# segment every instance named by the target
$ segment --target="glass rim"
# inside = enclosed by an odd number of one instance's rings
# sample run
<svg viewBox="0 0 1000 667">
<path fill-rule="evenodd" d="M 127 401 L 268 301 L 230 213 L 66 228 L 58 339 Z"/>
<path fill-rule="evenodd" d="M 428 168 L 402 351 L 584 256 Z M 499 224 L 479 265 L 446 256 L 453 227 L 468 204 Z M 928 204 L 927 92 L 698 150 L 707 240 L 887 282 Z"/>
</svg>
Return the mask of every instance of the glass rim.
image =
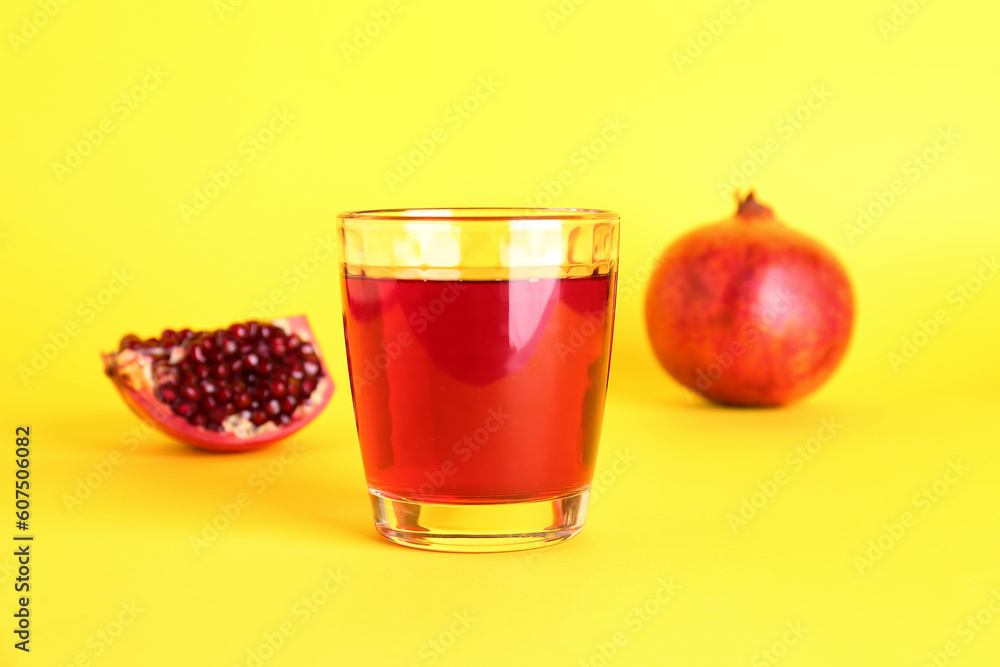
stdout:
<svg viewBox="0 0 1000 667">
<path fill-rule="evenodd" d="M 567 208 L 491 207 L 452 207 L 450 208 L 403 208 L 362 210 L 343 212 L 337 215 L 338 220 L 345 222 L 432 222 L 444 223 L 453 222 L 485 222 L 528 221 L 602 222 L 617 222 L 621 217 L 616 211 L 599 209 Z"/>
</svg>

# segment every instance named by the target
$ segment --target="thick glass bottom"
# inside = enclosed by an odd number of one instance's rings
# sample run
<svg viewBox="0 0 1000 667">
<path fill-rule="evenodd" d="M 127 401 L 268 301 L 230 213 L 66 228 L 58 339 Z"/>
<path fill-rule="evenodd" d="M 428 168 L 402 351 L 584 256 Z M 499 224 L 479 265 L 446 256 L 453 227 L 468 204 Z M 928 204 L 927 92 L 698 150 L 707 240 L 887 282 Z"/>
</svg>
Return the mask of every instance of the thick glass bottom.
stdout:
<svg viewBox="0 0 1000 667">
<path fill-rule="evenodd" d="M 486 504 L 443 504 L 401 499 L 388 496 L 369 488 L 376 527 L 379 533 L 391 542 L 410 547 L 438 551 L 482 553 L 525 550 L 551 545 L 567 540 L 581 530 L 585 521 L 589 497 L 589 488 L 567 495 L 538 501 L 516 501 Z"/>
</svg>

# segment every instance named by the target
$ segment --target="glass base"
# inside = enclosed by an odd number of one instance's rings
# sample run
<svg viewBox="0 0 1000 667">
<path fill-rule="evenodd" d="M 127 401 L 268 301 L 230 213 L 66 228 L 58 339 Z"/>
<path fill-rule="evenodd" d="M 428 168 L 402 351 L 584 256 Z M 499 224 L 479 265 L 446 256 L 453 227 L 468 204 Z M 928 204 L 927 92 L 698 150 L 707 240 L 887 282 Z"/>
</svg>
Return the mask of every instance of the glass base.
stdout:
<svg viewBox="0 0 1000 667">
<path fill-rule="evenodd" d="M 537 501 L 515 501 L 491 504 L 443 504 L 400 499 L 388 496 L 369 488 L 376 527 L 379 533 L 391 542 L 410 547 L 437 551 L 482 553 L 525 550 L 551 545 L 567 540 L 581 530 L 585 521 L 589 497 L 589 488 L 568 495 Z"/>
</svg>

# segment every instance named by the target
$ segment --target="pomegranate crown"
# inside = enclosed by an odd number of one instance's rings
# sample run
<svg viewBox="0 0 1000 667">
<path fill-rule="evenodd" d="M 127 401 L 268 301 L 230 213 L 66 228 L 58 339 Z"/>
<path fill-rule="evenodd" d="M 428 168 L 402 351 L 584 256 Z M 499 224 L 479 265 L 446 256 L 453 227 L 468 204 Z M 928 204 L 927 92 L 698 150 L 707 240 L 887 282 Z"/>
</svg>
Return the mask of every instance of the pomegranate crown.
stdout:
<svg viewBox="0 0 1000 667">
<path fill-rule="evenodd" d="M 750 220 L 759 219 L 774 220 L 774 215 L 771 208 L 759 202 L 755 197 L 755 192 L 751 189 L 747 194 L 745 198 L 741 198 L 738 192 L 735 193 L 738 209 L 737 207 L 736 217 L 749 221 Z"/>
</svg>

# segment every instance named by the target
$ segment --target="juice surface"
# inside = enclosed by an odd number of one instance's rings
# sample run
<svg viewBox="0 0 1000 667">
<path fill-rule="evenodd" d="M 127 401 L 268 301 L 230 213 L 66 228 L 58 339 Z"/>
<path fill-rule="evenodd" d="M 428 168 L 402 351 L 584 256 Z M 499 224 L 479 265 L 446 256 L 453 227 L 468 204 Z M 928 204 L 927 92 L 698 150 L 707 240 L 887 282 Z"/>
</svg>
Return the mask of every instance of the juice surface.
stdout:
<svg viewBox="0 0 1000 667">
<path fill-rule="evenodd" d="M 440 502 L 487 502 L 516 499 L 542 499 L 582 489 L 591 482 L 600 432 L 608 377 L 613 311 L 613 281 L 609 275 L 575 278 L 548 278 L 493 282 L 404 280 L 350 276 L 344 281 L 345 329 L 358 433 L 369 486 L 382 493 L 402 498 Z"/>
</svg>

